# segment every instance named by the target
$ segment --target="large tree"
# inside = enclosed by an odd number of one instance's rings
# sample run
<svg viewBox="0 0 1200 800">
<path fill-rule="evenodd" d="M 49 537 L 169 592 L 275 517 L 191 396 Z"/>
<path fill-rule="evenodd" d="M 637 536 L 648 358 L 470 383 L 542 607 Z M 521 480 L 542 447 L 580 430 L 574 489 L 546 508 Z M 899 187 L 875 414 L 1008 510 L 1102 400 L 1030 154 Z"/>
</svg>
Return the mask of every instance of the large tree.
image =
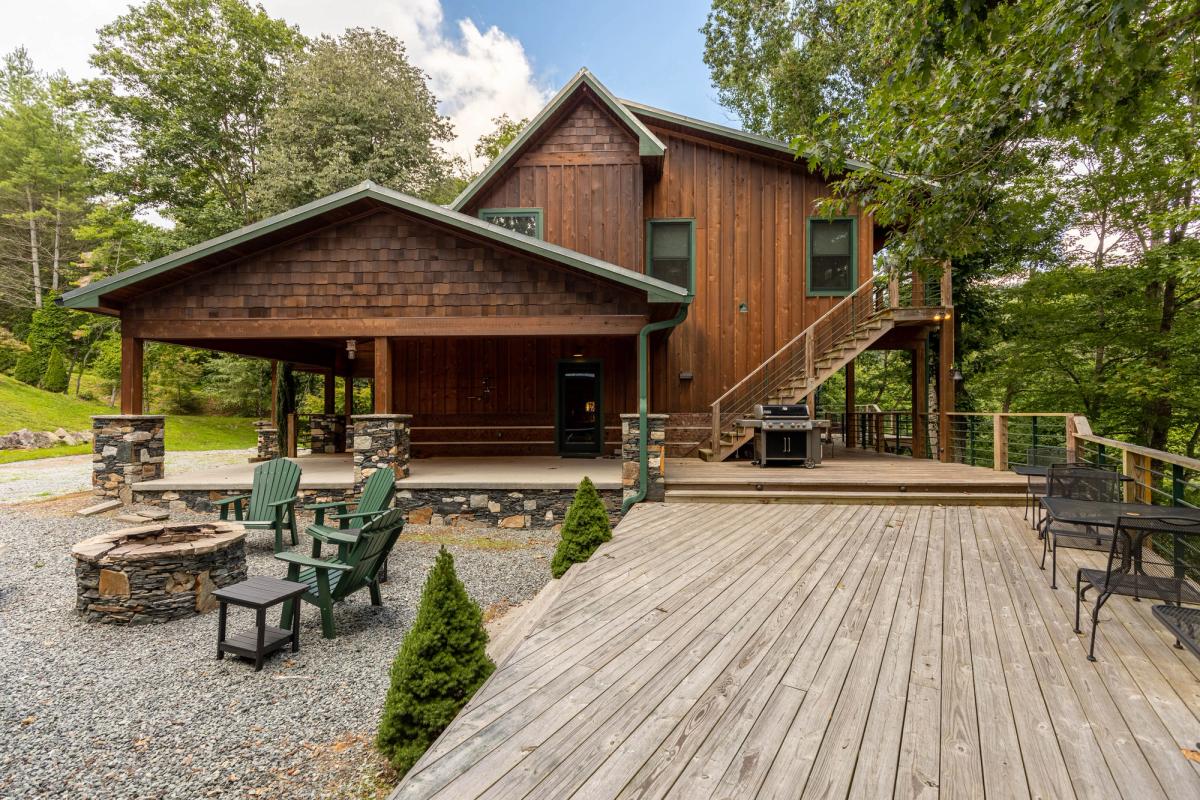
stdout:
<svg viewBox="0 0 1200 800">
<path fill-rule="evenodd" d="M 287 71 L 279 103 L 266 118 L 267 136 L 254 195 L 259 213 L 276 213 L 369 179 L 386 186 L 420 196 L 434 195 L 454 167 L 439 145 L 452 137 L 451 123 L 437 112 L 437 102 L 426 84 L 426 76 L 409 62 L 403 43 L 385 32 L 354 28 L 337 38 L 322 35 Z"/>
<path fill-rule="evenodd" d="M 259 166 L 266 115 L 275 103 L 285 66 L 301 49 L 305 41 L 296 29 L 242 0 L 148 0 L 102 28 L 90 62 L 103 76 L 89 83 L 89 95 L 111 125 L 117 168 L 113 188 L 138 205 L 156 208 L 180 225 L 180 236 L 191 241 L 202 240 L 254 220 L 250 191 Z"/>
</svg>

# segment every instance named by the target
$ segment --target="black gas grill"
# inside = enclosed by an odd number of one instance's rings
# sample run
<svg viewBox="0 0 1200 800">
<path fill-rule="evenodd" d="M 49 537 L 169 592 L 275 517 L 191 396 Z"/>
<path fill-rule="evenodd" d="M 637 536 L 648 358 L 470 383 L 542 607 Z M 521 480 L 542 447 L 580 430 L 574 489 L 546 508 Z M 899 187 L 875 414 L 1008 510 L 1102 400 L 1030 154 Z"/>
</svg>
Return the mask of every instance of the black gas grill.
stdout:
<svg viewBox="0 0 1200 800">
<path fill-rule="evenodd" d="M 787 464 L 814 467 L 822 460 L 821 431 L 826 423 L 812 420 L 806 403 L 791 405 L 754 405 L 752 419 L 742 421 L 743 426 L 757 428 L 754 440 L 755 459 L 762 468 L 772 464 Z"/>
</svg>

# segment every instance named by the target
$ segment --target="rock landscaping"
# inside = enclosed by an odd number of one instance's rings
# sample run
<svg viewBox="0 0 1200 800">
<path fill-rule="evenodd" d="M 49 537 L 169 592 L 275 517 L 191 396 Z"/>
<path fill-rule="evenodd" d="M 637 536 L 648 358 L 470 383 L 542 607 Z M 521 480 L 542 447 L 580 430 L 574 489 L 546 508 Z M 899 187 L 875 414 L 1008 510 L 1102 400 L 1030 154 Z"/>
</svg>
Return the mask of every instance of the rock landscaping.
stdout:
<svg viewBox="0 0 1200 800">
<path fill-rule="evenodd" d="M 574 497 L 575 489 L 548 489 L 513 491 L 505 490 L 423 489 L 400 489 L 396 496 L 396 507 L 406 509 L 408 522 L 412 524 L 461 527 L 496 527 L 506 529 L 558 530 Z M 612 524 L 618 521 L 622 494 L 620 490 L 601 490 L 600 495 Z"/>
<path fill-rule="evenodd" d="M 92 441 L 92 431 L 69 432 L 61 427 L 52 432 L 48 431 L 33 431 L 23 428 L 16 431 L 0 437 L 0 450 L 25 449 L 40 449 L 61 446 L 74 446 Z"/>
</svg>

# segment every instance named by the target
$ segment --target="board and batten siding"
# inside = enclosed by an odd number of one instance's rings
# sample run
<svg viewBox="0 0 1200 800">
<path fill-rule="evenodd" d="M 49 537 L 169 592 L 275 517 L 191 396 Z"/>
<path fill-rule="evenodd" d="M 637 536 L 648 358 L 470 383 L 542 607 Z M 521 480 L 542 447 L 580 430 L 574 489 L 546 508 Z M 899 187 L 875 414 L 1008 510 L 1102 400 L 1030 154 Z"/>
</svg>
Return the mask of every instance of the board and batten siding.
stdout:
<svg viewBox="0 0 1200 800">
<path fill-rule="evenodd" d="M 543 212 L 543 239 L 639 272 L 643 258 L 642 170 L 636 137 L 596 102 L 584 95 L 515 160 L 463 210 L 472 216 L 487 208 L 541 208 Z"/>
<path fill-rule="evenodd" d="M 696 262 L 696 297 L 685 322 L 654 347 L 651 398 L 655 412 L 703 412 L 717 398 L 839 301 L 841 297 L 806 297 L 806 222 L 819 198 L 830 193 L 826 182 L 796 161 L 757 153 L 650 125 L 667 147 L 661 178 L 645 186 L 643 205 L 646 219 L 690 218 L 695 220 Z M 870 222 L 861 218 L 857 227 L 858 284 L 871 277 L 872 239 Z M 680 380 L 681 371 L 693 374 L 691 381 Z"/>
</svg>

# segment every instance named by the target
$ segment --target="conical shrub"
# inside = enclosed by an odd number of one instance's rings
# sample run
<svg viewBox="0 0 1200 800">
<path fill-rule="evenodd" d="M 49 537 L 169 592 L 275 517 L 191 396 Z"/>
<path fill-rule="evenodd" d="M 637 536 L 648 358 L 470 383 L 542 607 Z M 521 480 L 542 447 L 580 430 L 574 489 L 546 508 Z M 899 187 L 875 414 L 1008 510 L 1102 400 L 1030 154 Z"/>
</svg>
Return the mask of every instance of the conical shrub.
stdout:
<svg viewBox="0 0 1200 800">
<path fill-rule="evenodd" d="M 38 351 L 30 344 L 32 337 L 27 342 L 28 348 L 18 356 L 12 376 L 17 380 L 30 385 L 38 385 L 45 372 L 46 366 L 44 355 L 39 355 Z"/>
<path fill-rule="evenodd" d="M 378 748 L 401 775 L 409 770 L 494 670 L 495 666 L 486 653 L 487 636 L 479 607 L 471 600 L 456 573 L 451 556 L 443 546 L 427 579 L 414 625 L 405 638 L 391 669 L 391 683 L 386 699 L 376 742 Z"/>
<path fill-rule="evenodd" d="M 65 392 L 69 383 L 69 378 L 59 349 L 55 346 L 51 351 L 44 374 L 41 379 L 40 385 L 44 390 L 58 393 Z"/>
<path fill-rule="evenodd" d="M 578 487 L 561 529 L 561 539 L 551 565 L 552 576 L 560 578 L 572 564 L 586 561 L 599 546 L 613 537 L 606 509 L 594 485 L 588 477 L 584 477 Z"/>
</svg>

